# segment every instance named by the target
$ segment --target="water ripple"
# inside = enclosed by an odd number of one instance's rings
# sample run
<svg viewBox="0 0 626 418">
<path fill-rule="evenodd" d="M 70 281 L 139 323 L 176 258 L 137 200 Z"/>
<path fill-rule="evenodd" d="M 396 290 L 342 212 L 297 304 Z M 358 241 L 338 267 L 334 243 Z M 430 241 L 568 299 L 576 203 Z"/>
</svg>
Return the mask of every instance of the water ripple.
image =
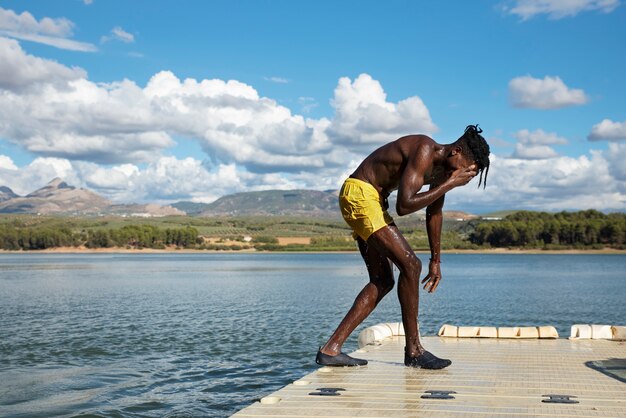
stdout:
<svg viewBox="0 0 626 418">
<path fill-rule="evenodd" d="M 365 283 L 365 270 L 359 257 L 352 254 L 225 255 L 67 256 L 69 255 L 0 255 L 0 417 L 73 416 L 139 417 L 226 416 L 315 369 L 313 358 L 318 346 L 328 337 Z M 509 256 L 447 255 L 441 287 L 434 295 L 421 294 L 421 332 L 432 335 L 442 323 L 502 325 L 555 324 L 561 334 L 568 334 L 571 323 L 619 323 L 626 315 L 621 297 L 626 291 L 625 256 L 556 256 L 544 255 Z M 399 305 L 393 291 L 347 342 L 346 350 L 355 349 L 358 330 L 378 322 L 399 321 Z"/>
</svg>

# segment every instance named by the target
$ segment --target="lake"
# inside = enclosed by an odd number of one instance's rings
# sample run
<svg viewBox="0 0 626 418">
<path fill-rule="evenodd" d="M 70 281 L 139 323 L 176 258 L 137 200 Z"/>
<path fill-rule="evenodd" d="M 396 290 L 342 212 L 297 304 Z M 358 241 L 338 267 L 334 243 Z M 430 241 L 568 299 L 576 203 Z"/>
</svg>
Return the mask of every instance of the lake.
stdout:
<svg viewBox="0 0 626 418">
<path fill-rule="evenodd" d="M 44 254 L 0 254 L 0 416 L 227 416 L 315 369 L 314 359 L 318 346 L 325 342 L 367 281 L 365 268 L 359 254 Z M 435 334 L 442 324 L 507 326 L 554 324 L 563 338 L 569 336 L 569 327 L 574 323 L 626 324 L 626 255 L 500 254 L 444 254 L 442 261 L 443 280 L 435 294 L 420 293 L 420 325 L 422 334 Z M 394 289 L 345 344 L 345 351 L 354 351 L 359 330 L 379 322 L 400 322 L 400 309 Z"/>
</svg>

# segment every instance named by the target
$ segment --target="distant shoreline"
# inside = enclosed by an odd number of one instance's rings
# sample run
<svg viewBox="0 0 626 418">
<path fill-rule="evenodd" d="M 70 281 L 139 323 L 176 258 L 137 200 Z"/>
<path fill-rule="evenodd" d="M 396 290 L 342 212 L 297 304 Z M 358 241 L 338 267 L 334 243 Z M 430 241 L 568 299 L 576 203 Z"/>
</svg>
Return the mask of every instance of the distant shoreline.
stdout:
<svg viewBox="0 0 626 418">
<path fill-rule="evenodd" d="M 283 251 L 279 250 L 275 251 L 257 251 L 253 249 L 245 250 L 212 250 L 190 249 L 155 249 L 151 248 L 137 249 L 135 248 L 131 249 L 116 247 L 90 249 L 82 247 L 58 247 L 40 250 L 0 250 L 0 254 L 73 254 L 173 254 L 177 253 L 196 254 L 208 253 L 213 254 L 217 253 L 238 254 L 268 254 L 275 253 L 286 254 L 321 253 L 325 254 L 342 253 L 359 253 L 356 249 L 353 251 Z M 445 254 L 613 254 L 622 255 L 626 254 L 626 250 L 622 250 L 609 248 L 583 250 L 585 249 L 571 249 L 553 250 L 531 249 L 503 248 L 493 248 L 489 249 L 459 249 L 441 250 Z M 422 250 L 416 250 L 416 254 L 428 254 L 430 251 Z"/>
</svg>

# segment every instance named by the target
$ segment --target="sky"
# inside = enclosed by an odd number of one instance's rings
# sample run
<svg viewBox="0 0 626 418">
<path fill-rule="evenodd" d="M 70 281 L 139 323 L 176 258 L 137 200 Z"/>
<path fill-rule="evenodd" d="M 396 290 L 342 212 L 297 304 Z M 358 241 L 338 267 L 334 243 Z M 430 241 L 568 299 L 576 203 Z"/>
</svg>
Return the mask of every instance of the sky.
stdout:
<svg viewBox="0 0 626 418">
<path fill-rule="evenodd" d="M 210 202 L 224 195 L 244 191 L 279 189 L 335 190 L 371 151 L 406 134 L 427 134 L 441 144 L 454 142 L 469 124 L 479 124 L 492 150 L 487 189 L 477 189 L 477 179 L 448 193 L 445 208 L 482 214 L 511 208 L 549 211 L 595 209 L 607 212 L 626 211 L 626 8 L 623 0 L 370 1 L 282 1 L 42 0 L 0 1 L 0 184 L 24 196 L 58 176 L 75 186 L 87 188 L 117 202 Z"/>
</svg>

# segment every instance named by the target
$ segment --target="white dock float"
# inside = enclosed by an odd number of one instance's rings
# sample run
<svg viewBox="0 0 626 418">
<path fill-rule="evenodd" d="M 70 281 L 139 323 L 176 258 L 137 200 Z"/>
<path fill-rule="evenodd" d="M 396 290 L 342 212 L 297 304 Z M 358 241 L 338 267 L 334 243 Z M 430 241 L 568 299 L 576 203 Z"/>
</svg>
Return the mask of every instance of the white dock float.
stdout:
<svg viewBox="0 0 626 418">
<path fill-rule="evenodd" d="M 323 367 L 236 413 L 236 417 L 405 417 L 496 416 L 626 417 L 626 342 L 606 340 L 462 338 L 422 337 L 423 345 L 438 356 L 451 359 L 453 363 L 446 369 L 435 371 L 408 368 L 403 365 L 404 336 L 393 336 L 373 345 L 366 346 L 352 354 L 369 361 L 369 365 L 352 368 L 337 368 Z M 552 395 L 553 400 L 572 401 L 578 403 L 546 403 L 550 398 L 544 395 Z M 430 395 L 436 390 L 434 398 L 421 398 Z M 315 355 L 312 351 L 311 362 Z"/>
</svg>

